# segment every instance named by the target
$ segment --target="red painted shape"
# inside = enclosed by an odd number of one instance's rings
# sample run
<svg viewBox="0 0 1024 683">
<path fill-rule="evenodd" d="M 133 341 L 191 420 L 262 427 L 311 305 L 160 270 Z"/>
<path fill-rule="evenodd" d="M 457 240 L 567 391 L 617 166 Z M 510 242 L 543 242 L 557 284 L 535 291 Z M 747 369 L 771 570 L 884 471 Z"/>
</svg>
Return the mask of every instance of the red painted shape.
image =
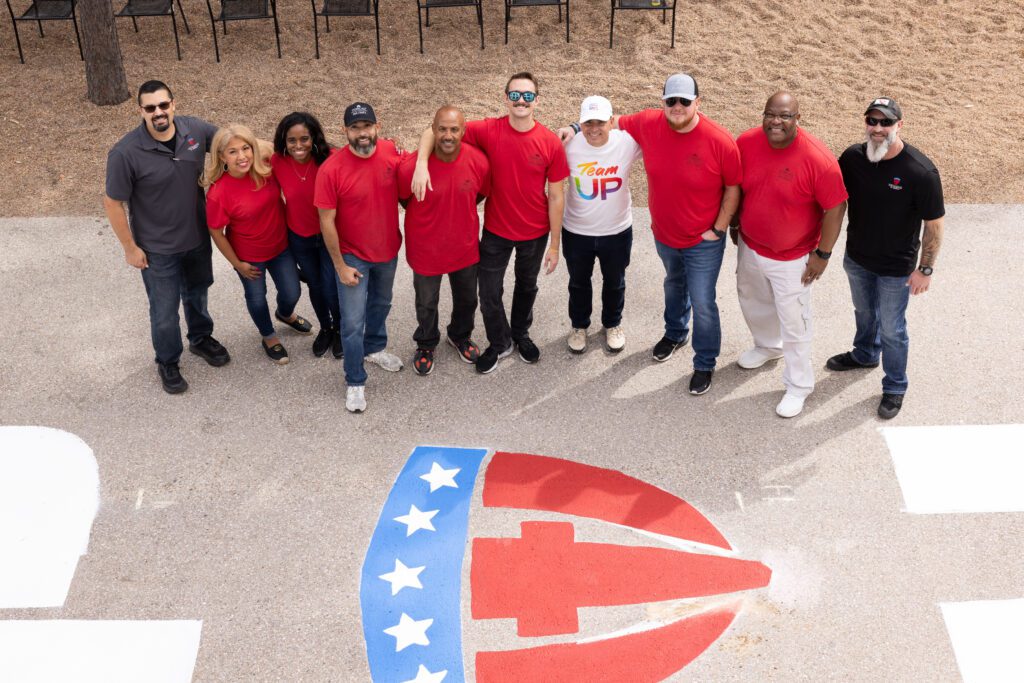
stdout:
<svg viewBox="0 0 1024 683">
<path fill-rule="evenodd" d="M 492 458 L 485 474 L 483 493 L 483 506 L 553 511 L 596 519 L 727 549 L 732 548 L 719 531 L 700 513 L 682 499 L 652 485 L 619 472 L 558 458 L 518 453 L 496 452 Z"/>
<path fill-rule="evenodd" d="M 772 571 L 761 563 L 729 557 L 688 553 L 662 548 L 574 542 L 574 526 L 566 522 L 527 521 L 521 523 L 521 538 L 474 538 L 472 549 L 471 575 L 472 615 L 474 619 L 516 618 L 518 635 L 526 637 L 576 633 L 579 629 L 577 608 L 590 606 L 625 605 L 721 594 L 767 586 Z"/>
<path fill-rule="evenodd" d="M 476 683 L 606 683 L 643 683 L 661 681 L 683 668 L 710 646 L 731 624 L 739 609 L 737 603 L 713 611 L 700 614 L 648 631 L 595 642 L 558 644 L 518 650 L 478 652 L 476 656 Z"/>
</svg>

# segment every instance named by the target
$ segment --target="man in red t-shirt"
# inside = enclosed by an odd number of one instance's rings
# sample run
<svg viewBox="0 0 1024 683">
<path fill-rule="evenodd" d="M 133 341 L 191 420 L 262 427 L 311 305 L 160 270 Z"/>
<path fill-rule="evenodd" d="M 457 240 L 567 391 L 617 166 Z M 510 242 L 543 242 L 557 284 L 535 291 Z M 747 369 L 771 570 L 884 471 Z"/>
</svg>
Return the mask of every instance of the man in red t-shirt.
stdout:
<svg viewBox="0 0 1024 683">
<path fill-rule="evenodd" d="M 347 389 L 346 408 L 351 412 L 363 412 L 366 407 L 364 386 L 367 378 L 364 358 L 393 373 L 402 369 L 402 361 L 386 350 L 387 342 L 386 320 L 391 307 L 392 291 L 401 239 L 398 217 L 398 168 L 404 154 L 388 139 L 378 139 L 380 128 L 370 104 L 358 102 L 348 106 L 344 113 L 345 133 L 349 143 L 319 167 L 313 204 L 318 208 L 324 242 L 335 268 L 341 312 L 341 331 Z"/>
<path fill-rule="evenodd" d="M 664 336 L 653 348 L 653 360 L 665 362 L 687 341 L 692 306 L 693 328 L 694 371 L 689 384 L 690 394 L 699 395 L 709 391 L 721 344 L 721 328 L 716 296 L 716 285 L 724 253 L 726 231 L 739 201 L 742 170 L 738 151 L 730 132 L 699 112 L 700 100 L 697 83 L 691 75 L 679 73 L 668 77 L 663 90 L 663 108 L 646 110 L 612 119 L 618 128 L 627 132 L 636 140 L 642 150 L 648 182 L 649 205 L 656 248 L 666 270 L 665 281 Z M 568 139 L 574 133 L 571 129 L 560 129 L 559 133 Z"/>
<path fill-rule="evenodd" d="M 489 345 L 476 362 L 477 371 L 484 374 L 494 371 L 499 360 L 510 355 L 515 345 L 523 362 L 536 363 L 541 353 L 529 336 L 537 290 L 537 278 L 543 262 L 546 273 L 552 273 L 558 262 L 564 195 L 563 180 L 569 176 L 565 152 L 556 135 L 533 119 L 539 92 L 536 80 L 528 71 L 512 75 L 503 93 L 508 116 L 468 122 L 463 142 L 473 145 L 485 153 L 491 165 L 492 187 L 486 203 L 478 273 L 480 305 Z M 428 187 L 427 158 L 434 144 L 433 132 L 428 129 L 421 139 L 413 190 L 419 198 Z M 502 297 L 504 276 L 513 252 L 515 252 L 515 281 L 510 318 L 506 315 Z"/>
<path fill-rule="evenodd" d="M 798 126 L 800 115 L 797 99 L 787 92 L 777 92 L 765 104 L 762 126 L 745 131 L 737 140 L 744 168 L 741 209 L 732 236 L 738 243 L 737 291 L 741 308 L 754 340 L 754 347 L 741 355 L 738 362 L 741 368 L 755 369 L 774 359 L 785 357 L 783 380 L 786 392 L 775 410 L 780 417 L 790 418 L 799 414 L 814 384 L 811 356 L 812 323 L 810 299 L 812 283 L 824 272 L 841 227 L 847 196 L 838 162 L 826 145 Z"/>
<path fill-rule="evenodd" d="M 477 305 L 477 265 L 479 261 L 479 219 L 477 204 L 489 193 L 490 167 L 486 157 L 474 147 L 462 144 L 466 123 L 463 113 L 454 106 L 444 106 L 436 112 L 432 126 L 435 142 L 428 164 L 433 189 L 421 200 L 413 196 L 411 184 L 418 154 L 406 157 L 399 168 L 399 197 L 407 203 L 404 223 L 407 261 L 414 272 L 413 279 L 418 327 L 413 336 L 418 346 L 412 366 L 420 376 L 430 374 L 434 365 L 434 351 L 440 341 L 438 322 L 438 306 L 442 276 L 447 273 L 453 301 L 451 321 L 447 328 L 447 340 L 459 353 L 460 358 L 467 363 L 475 363 L 479 356 L 479 349 L 471 339 Z"/>
</svg>

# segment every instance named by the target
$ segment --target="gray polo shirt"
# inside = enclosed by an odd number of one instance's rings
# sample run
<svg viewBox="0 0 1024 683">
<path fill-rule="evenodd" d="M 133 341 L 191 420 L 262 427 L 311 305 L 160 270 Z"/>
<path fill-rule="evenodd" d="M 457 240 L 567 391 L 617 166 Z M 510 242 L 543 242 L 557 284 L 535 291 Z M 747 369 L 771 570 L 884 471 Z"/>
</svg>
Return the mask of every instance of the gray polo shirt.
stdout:
<svg viewBox="0 0 1024 683">
<path fill-rule="evenodd" d="M 136 243 L 145 251 L 160 254 L 173 254 L 197 248 L 207 235 L 205 211 L 205 195 L 198 183 L 204 167 L 205 157 L 217 127 L 200 119 L 184 116 L 175 116 L 175 149 L 174 153 L 150 135 L 144 123 L 121 139 L 108 154 L 106 177 L 106 194 L 113 200 L 128 202 L 130 226 Z"/>
</svg>

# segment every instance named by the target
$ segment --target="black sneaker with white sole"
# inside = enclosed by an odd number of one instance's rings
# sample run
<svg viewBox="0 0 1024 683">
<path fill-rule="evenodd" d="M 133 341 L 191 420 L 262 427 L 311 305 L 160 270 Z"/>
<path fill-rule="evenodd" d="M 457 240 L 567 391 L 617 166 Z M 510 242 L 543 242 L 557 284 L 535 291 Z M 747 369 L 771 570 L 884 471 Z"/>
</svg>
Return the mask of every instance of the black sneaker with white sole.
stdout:
<svg viewBox="0 0 1024 683">
<path fill-rule="evenodd" d="M 667 361 L 673 354 L 675 350 L 685 345 L 688 342 L 686 337 L 679 341 L 672 340 L 667 337 L 663 337 L 655 346 L 652 352 L 652 356 L 655 361 L 662 362 Z"/>
<path fill-rule="evenodd" d="M 329 328 L 321 328 L 314 340 L 312 346 L 312 352 L 316 357 L 320 357 L 324 356 L 330 347 L 333 339 L 334 333 L 333 329 Z"/>
<path fill-rule="evenodd" d="M 414 370 L 418 375 L 425 376 L 430 374 L 434 367 L 434 349 L 418 348 L 415 353 L 413 363 Z"/>
<path fill-rule="evenodd" d="M 693 395 L 701 395 L 707 392 L 711 387 L 713 374 L 714 370 L 695 370 L 690 380 L 689 387 L 689 392 Z"/>
<path fill-rule="evenodd" d="M 531 364 L 536 363 L 540 357 L 540 350 L 528 336 L 515 341 L 515 346 L 517 347 L 520 358 L 525 362 Z"/>
<path fill-rule="evenodd" d="M 475 363 L 476 371 L 481 374 L 488 374 L 494 370 L 501 359 L 506 358 L 511 355 L 513 349 L 512 345 L 503 351 L 499 352 L 493 346 L 489 346 L 479 357 Z"/>
</svg>

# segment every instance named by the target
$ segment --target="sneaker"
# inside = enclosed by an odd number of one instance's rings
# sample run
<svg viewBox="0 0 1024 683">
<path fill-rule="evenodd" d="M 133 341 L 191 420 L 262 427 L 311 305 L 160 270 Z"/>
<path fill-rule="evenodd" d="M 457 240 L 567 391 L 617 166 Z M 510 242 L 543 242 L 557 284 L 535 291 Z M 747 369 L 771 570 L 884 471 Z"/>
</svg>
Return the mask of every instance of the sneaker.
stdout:
<svg viewBox="0 0 1024 683">
<path fill-rule="evenodd" d="M 286 320 L 279 312 L 275 311 L 275 317 L 278 321 L 291 328 L 300 334 L 307 335 L 312 334 L 312 324 L 307 320 L 300 316 L 296 315 L 294 319 L 290 321 Z"/>
<path fill-rule="evenodd" d="M 434 367 L 434 353 L 433 349 L 418 348 L 414 356 L 413 366 L 416 373 L 423 376 L 429 375 L 432 371 Z"/>
<path fill-rule="evenodd" d="M 181 374 L 177 363 L 162 364 L 158 362 L 158 371 L 164 391 L 170 394 L 179 394 L 185 392 L 188 388 L 188 384 Z"/>
<path fill-rule="evenodd" d="M 892 419 L 900 412 L 904 396 L 901 394 L 894 394 L 884 393 L 877 409 L 878 416 L 883 419 Z"/>
<path fill-rule="evenodd" d="M 511 355 L 513 349 L 512 345 L 503 351 L 499 352 L 492 346 L 489 346 L 479 357 L 476 363 L 476 371 L 481 374 L 487 374 L 493 371 L 500 360 Z"/>
<path fill-rule="evenodd" d="M 289 360 L 288 354 L 282 344 L 278 343 L 272 346 L 268 346 L 265 341 L 261 340 L 261 343 L 267 356 L 276 363 L 280 365 L 288 364 Z"/>
<path fill-rule="evenodd" d="M 465 340 L 461 342 L 455 342 L 451 337 L 447 337 L 448 343 L 458 351 L 460 359 L 469 364 L 474 364 L 480 356 L 480 351 L 478 346 L 470 339 Z"/>
<path fill-rule="evenodd" d="M 688 340 L 685 338 L 679 341 L 672 340 L 667 337 L 663 337 L 654 347 L 652 354 L 655 361 L 662 362 L 667 361 L 673 354 L 675 350 L 685 345 Z"/>
<path fill-rule="evenodd" d="M 536 363 L 540 357 L 540 351 L 529 337 L 524 337 L 519 340 L 515 341 L 515 345 L 518 349 L 520 358 L 525 362 L 531 364 Z"/>
<path fill-rule="evenodd" d="M 343 348 L 341 335 L 339 329 L 333 329 L 333 336 L 331 344 L 331 348 L 334 358 L 339 359 L 343 358 L 344 353 Z"/>
<path fill-rule="evenodd" d="M 710 389 L 712 382 L 712 378 L 714 370 L 695 370 L 690 380 L 689 387 L 689 392 L 694 395 L 701 395 L 705 393 Z"/>
<path fill-rule="evenodd" d="M 776 411 L 777 415 L 784 418 L 791 418 L 800 414 L 804 406 L 805 398 L 794 395 L 787 392 L 777 406 Z"/>
<path fill-rule="evenodd" d="M 614 353 L 618 353 L 624 348 L 626 341 L 625 335 L 621 326 L 614 327 L 605 329 L 606 341 L 606 347 L 609 352 Z"/>
<path fill-rule="evenodd" d="M 365 356 L 365 360 L 377 365 L 383 369 L 390 372 L 398 372 L 403 368 L 403 364 L 399 357 L 384 350 L 382 350 Z"/>
<path fill-rule="evenodd" d="M 879 362 L 864 364 L 857 361 L 850 351 L 830 357 L 827 361 L 826 368 L 835 371 L 844 371 L 856 369 L 866 369 L 878 367 Z"/>
<path fill-rule="evenodd" d="M 219 367 L 227 364 L 230 360 L 230 356 L 226 348 L 221 345 L 217 340 L 210 336 L 206 336 L 197 343 L 189 345 L 189 351 L 203 358 L 210 366 Z"/>
<path fill-rule="evenodd" d="M 348 386 L 346 394 L 346 408 L 349 412 L 358 413 L 365 411 L 367 405 L 365 395 L 364 386 Z"/>
<path fill-rule="evenodd" d="M 575 354 L 581 354 L 586 350 L 587 342 L 587 332 L 585 328 L 573 328 L 568 337 L 567 342 L 569 350 Z"/>
<path fill-rule="evenodd" d="M 748 369 L 754 369 L 762 367 L 766 363 L 783 357 L 782 351 L 775 351 L 756 347 L 746 351 L 740 355 L 737 363 L 741 368 Z"/>
<path fill-rule="evenodd" d="M 318 333 L 312 345 L 312 353 L 317 357 L 321 357 L 325 355 L 327 351 L 331 346 L 334 335 L 333 330 L 329 328 L 321 328 Z"/>
</svg>

